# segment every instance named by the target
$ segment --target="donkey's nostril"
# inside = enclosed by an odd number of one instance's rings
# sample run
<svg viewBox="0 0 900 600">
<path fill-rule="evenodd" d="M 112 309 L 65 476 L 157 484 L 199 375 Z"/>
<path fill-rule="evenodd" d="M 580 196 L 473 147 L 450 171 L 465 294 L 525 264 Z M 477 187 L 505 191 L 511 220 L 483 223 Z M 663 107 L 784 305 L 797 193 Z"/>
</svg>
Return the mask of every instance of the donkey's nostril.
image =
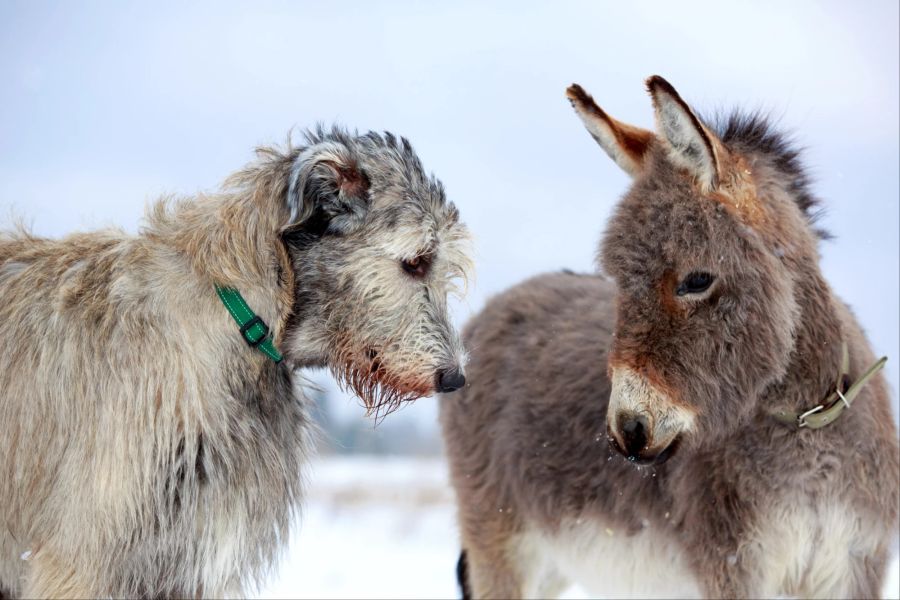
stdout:
<svg viewBox="0 0 900 600">
<path fill-rule="evenodd" d="M 622 429 L 623 433 L 631 435 L 638 434 L 643 430 L 643 426 L 639 420 L 635 419 L 633 420 L 629 420 L 624 423 Z"/>
<path fill-rule="evenodd" d="M 635 459 L 639 457 L 647 445 L 647 438 L 648 424 L 646 418 L 642 416 L 629 415 L 619 420 L 619 428 L 623 436 L 624 448 L 626 456 L 630 459 Z"/>
<path fill-rule="evenodd" d="M 466 381 L 465 377 L 459 370 L 453 369 L 454 370 L 443 371 L 439 371 L 437 375 L 437 384 L 438 392 L 443 393 L 447 393 L 455 391 L 463 387 Z"/>
</svg>

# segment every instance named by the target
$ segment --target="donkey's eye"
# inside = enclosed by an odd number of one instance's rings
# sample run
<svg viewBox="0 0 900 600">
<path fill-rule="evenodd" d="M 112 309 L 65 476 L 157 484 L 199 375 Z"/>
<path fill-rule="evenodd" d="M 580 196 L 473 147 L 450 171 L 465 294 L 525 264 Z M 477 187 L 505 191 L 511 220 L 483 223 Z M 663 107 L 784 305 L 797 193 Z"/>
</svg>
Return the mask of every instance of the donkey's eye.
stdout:
<svg viewBox="0 0 900 600">
<path fill-rule="evenodd" d="M 679 296 L 683 296 L 689 294 L 698 294 L 707 290 L 714 280 L 714 276 L 708 273 L 702 272 L 691 272 L 678 286 L 675 293 Z"/>
<path fill-rule="evenodd" d="M 431 262 L 430 257 L 423 255 L 419 255 L 414 258 L 401 261 L 403 269 L 410 275 L 417 278 L 421 278 L 427 275 Z"/>
</svg>

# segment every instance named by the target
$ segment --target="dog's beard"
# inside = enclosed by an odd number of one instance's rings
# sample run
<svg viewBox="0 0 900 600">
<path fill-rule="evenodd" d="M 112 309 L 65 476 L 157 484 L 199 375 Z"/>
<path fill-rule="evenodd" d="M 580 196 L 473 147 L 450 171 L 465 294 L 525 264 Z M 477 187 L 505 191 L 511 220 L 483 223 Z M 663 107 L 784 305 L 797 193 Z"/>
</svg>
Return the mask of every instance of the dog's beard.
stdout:
<svg viewBox="0 0 900 600">
<path fill-rule="evenodd" d="M 362 359 L 346 345 L 340 344 L 335 353 L 332 370 L 334 376 L 342 390 L 352 392 L 361 400 L 366 409 L 366 416 L 374 416 L 377 423 L 406 403 L 434 393 L 433 385 L 430 381 L 408 376 L 403 377 L 389 371 L 374 352 Z"/>
</svg>

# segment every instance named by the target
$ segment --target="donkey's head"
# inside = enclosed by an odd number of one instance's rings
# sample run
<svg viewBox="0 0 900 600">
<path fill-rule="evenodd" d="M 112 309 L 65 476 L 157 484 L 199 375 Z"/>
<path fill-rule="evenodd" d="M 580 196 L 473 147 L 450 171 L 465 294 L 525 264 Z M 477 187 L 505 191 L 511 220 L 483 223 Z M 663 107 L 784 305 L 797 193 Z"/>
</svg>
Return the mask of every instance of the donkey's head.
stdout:
<svg viewBox="0 0 900 600">
<path fill-rule="evenodd" d="M 807 269 L 817 269 L 816 232 L 810 227 L 808 211 L 815 202 L 806 190 L 807 180 L 799 166 L 795 152 L 758 116 L 733 116 L 717 130 L 703 122 L 663 78 L 656 76 L 646 81 L 656 113 L 656 133 L 627 125 L 608 116 L 577 84 L 570 87 L 567 95 L 589 131 L 610 157 L 634 178 L 633 185 L 617 207 L 602 240 L 599 258 L 600 267 L 614 279 L 618 287 L 617 322 L 608 365 L 613 388 L 606 420 L 612 444 L 637 463 L 662 462 L 682 442 L 690 445 L 734 431 L 751 415 L 762 389 L 784 376 L 799 319 L 797 283 Z"/>
<path fill-rule="evenodd" d="M 467 231 L 439 181 L 426 173 L 407 140 L 374 133 L 359 136 L 337 129 L 321 130 L 307 135 L 307 145 L 292 154 L 283 171 L 290 220 L 282 235 L 292 257 L 296 281 L 294 313 L 289 323 L 284 353 L 299 365 L 325 365 L 372 410 L 390 410 L 402 402 L 436 392 L 450 392 L 464 385 L 464 350 L 448 313 L 447 298 L 457 279 L 464 279 L 470 266 Z"/>
</svg>

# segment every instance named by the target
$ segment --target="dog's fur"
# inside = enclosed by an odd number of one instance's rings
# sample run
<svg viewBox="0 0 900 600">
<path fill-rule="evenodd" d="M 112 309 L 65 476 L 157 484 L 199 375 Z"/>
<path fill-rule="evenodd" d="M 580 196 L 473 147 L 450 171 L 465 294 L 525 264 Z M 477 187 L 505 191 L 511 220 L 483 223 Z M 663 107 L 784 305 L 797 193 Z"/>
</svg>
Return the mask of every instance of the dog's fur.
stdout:
<svg viewBox="0 0 900 600">
<path fill-rule="evenodd" d="M 376 413 L 434 391 L 441 371 L 461 368 L 464 354 L 447 312 L 447 293 L 468 268 L 465 229 L 437 180 L 426 174 L 408 142 L 393 136 L 320 130 L 309 134 L 303 147 L 261 148 L 258 161 L 232 176 L 220 193 L 156 203 L 137 237 L 111 231 L 72 235 L 60 240 L 41 239 L 22 232 L 2 234 L 0 244 L 0 423 L 0 589 L 17 597 L 182 597 L 244 595 L 260 583 L 283 547 L 303 493 L 301 469 L 310 452 L 311 422 L 295 374 L 296 367 L 327 366 Z M 286 359 L 278 365 L 247 345 L 214 290 L 216 284 L 236 287 L 269 326 Z M 424 256 L 428 266 L 413 274 L 403 264 Z"/>
<path fill-rule="evenodd" d="M 840 369 L 842 341 L 848 343 L 853 381 L 875 361 L 857 320 L 825 283 L 818 265 L 815 203 L 795 150 L 758 115 L 735 115 L 714 126 L 701 121 L 668 83 L 657 77 L 647 80 L 657 113 L 658 133 L 627 126 L 607 116 L 579 86 L 569 88 L 569 98 L 597 141 L 636 180 L 615 210 L 602 241 L 599 262 L 610 278 L 556 274 L 536 277 L 494 298 L 463 334 L 471 356 L 468 388 L 441 403 L 441 420 L 458 501 L 463 549 L 460 572 L 474 597 L 549 597 L 576 581 L 595 594 L 730 597 L 875 597 L 880 595 L 893 536 L 897 533 L 900 468 L 897 435 L 883 376 L 873 379 L 836 423 L 815 431 L 778 422 L 773 412 L 814 408 L 834 390 Z M 655 465 L 638 467 L 610 447 L 624 448 L 639 421 L 647 438 L 630 458 Z M 715 276 L 707 290 L 689 292 L 684 286 L 693 271 Z"/>
</svg>

